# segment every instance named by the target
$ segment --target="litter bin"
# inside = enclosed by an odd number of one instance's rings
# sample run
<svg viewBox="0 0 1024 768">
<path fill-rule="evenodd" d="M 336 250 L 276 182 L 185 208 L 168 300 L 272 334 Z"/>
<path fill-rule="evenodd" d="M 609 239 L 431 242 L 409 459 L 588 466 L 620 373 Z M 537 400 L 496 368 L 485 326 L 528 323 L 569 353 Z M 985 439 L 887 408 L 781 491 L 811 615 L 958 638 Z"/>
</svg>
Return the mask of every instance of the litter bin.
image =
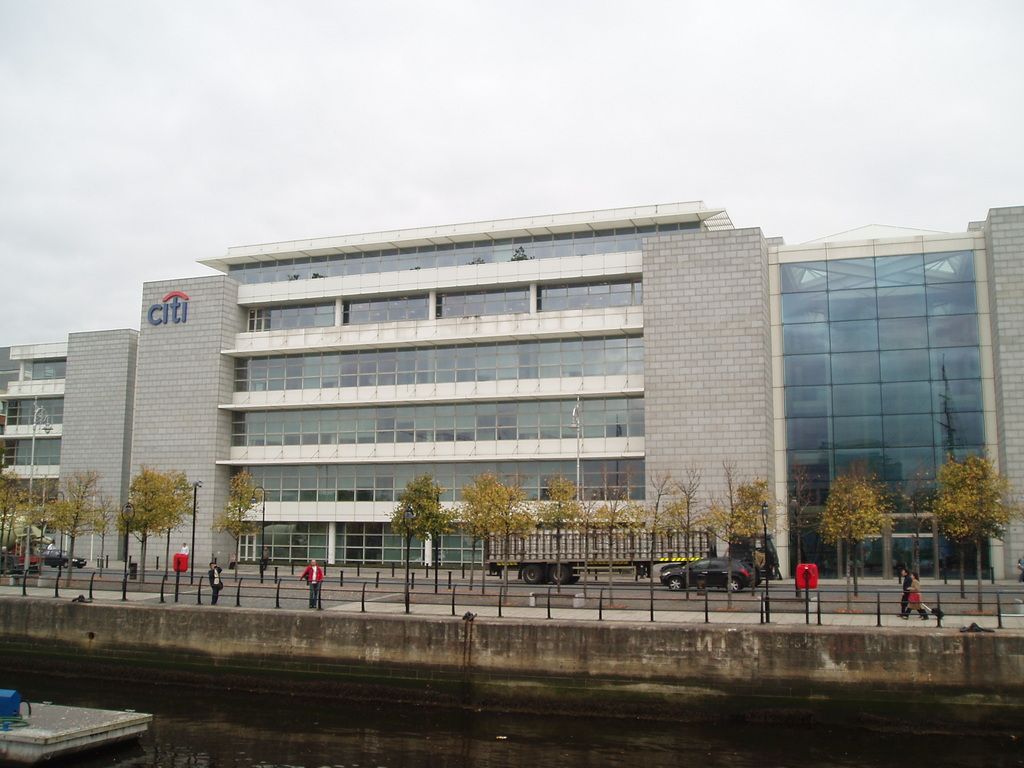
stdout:
<svg viewBox="0 0 1024 768">
<path fill-rule="evenodd" d="M 175 554 L 173 557 L 173 571 L 177 573 L 182 573 L 188 571 L 188 555 L 184 554 Z"/>
<path fill-rule="evenodd" d="M 796 583 L 798 588 L 807 589 L 816 589 L 818 585 L 818 569 L 816 564 L 798 564 L 796 568 Z"/>
<path fill-rule="evenodd" d="M 138 563 L 132 561 L 129 565 L 129 578 L 132 580 L 137 580 L 138 574 Z"/>
</svg>

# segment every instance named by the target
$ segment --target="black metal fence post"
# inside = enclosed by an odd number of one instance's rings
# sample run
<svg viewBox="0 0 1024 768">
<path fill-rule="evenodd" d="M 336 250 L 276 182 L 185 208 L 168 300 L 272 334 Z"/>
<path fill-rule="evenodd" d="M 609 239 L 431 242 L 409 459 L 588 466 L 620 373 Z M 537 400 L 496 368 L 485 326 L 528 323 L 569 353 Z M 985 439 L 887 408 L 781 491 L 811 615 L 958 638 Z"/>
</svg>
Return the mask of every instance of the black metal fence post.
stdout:
<svg viewBox="0 0 1024 768">
<path fill-rule="evenodd" d="M 365 580 L 362 584 L 361 595 L 361 612 L 365 613 L 366 610 L 365 605 L 365 601 L 366 583 Z"/>
<path fill-rule="evenodd" d="M 94 581 L 96 574 L 94 573 L 90 575 L 89 590 L 89 600 L 92 601 L 93 599 L 93 595 Z"/>
<path fill-rule="evenodd" d="M 276 578 L 276 573 L 275 575 L 276 586 L 275 603 L 275 608 L 279 609 L 281 607 L 280 602 L 281 579 Z"/>
<path fill-rule="evenodd" d="M 1002 618 L 1001 603 L 1000 595 L 997 591 L 996 596 L 996 611 L 998 619 L 998 628 L 1001 629 L 1003 628 Z"/>
<path fill-rule="evenodd" d="M 235 603 L 236 607 L 240 606 L 240 592 L 242 583 L 245 579 L 237 578 L 237 572 L 236 575 L 236 599 Z"/>
<path fill-rule="evenodd" d="M 168 576 L 169 575 L 165 572 L 162 577 L 160 589 L 160 597 L 159 602 L 164 605 L 165 602 L 165 587 Z"/>
</svg>

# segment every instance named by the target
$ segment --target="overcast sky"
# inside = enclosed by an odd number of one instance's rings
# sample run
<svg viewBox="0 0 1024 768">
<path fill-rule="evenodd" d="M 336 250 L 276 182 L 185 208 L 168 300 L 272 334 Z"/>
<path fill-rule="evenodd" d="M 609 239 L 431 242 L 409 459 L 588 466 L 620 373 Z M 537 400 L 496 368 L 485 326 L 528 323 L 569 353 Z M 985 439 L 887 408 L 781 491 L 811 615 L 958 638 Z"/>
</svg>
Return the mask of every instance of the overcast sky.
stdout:
<svg viewBox="0 0 1024 768">
<path fill-rule="evenodd" d="M 1024 204 L 1024 4 L 1018 1 L 736 2 L 553 0 L 360 2 L 340 0 L 0 0 L 0 346 L 64 340 L 68 332 L 140 327 L 142 282 L 213 273 L 195 260 L 223 255 L 230 246 L 512 217 L 696 200 L 727 208 L 735 226 L 758 226 L 792 244 L 872 223 L 959 232 L 993 207 Z"/>
</svg>

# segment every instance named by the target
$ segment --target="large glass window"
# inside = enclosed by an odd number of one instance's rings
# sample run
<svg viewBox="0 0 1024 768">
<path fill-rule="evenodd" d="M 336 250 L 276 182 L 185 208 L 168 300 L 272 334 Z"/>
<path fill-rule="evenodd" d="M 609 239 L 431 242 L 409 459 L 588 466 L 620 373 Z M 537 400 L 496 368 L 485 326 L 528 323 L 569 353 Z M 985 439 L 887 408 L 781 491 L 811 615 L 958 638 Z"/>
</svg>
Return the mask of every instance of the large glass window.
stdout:
<svg viewBox="0 0 1024 768">
<path fill-rule="evenodd" d="M 577 412 L 577 400 L 488 402 L 413 406 L 254 411 L 235 412 L 233 420 L 233 446 L 330 445 L 364 443 L 391 443 L 555 439 L 572 439 L 577 435 L 573 413 L 578 413 L 584 437 L 635 437 L 644 435 L 643 398 L 594 398 L 581 401 Z"/>
<path fill-rule="evenodd" d="M 537 311 L 553 311 L 571 309 L 587 309 L 628 306 L 637 306 L 642 304 L 642 289 L 640 281 L 604 281 L 595 283 L 575 284 L 545 285 L 538 286 L 537 297 Z"/>
<path fill-rule="evenodd" d="M 550 377 L 631 375 L 643 373 L 643 338 L 633 336 L 607 337 L 433 347 L 404 348 L 392 350 L 380 349 L 306 355 L 281 355 L 237 360 L 235 391 L 272 391 L 290 389 L 346 388 L 360 386 L 404 385 L 462 381 L 522 380 Z"/>
<path fill-rule="evenodd" d="M 322 327 L 332 326 L 335 322 L 335 307 L 334 302 L 327 303 L 296 305 L 290 305 L 278 307 L 263 307 L 251 309 L 249 313 L 249 331 L 254 332 L 293 328 Z"/>
<path fill-rule="evenodd" d="M 619 228 L 614 230 L 572 232 L 499 239 L 483 238 L 479 240 L 459 243 L 433 244 L 367 251 L 356 251 L 326 256 L 285 258 L 273 261 L 231 265 L 229 269 L 230 276 L 248 284 L 395 271 L 579 256 L 592 254 L 640 251 L 643 235 L 696 230 L 701 226 L 696 221 Z"/>
<path fill-rule="evenodd" d="M 38 430 L 42 430 L 43 426 L 47 424 L 54 425 L 63 423 L 64 398 L 41 398 L 36 400 L 8 400 L 7 424 L 11 426 L 29 426 L 36 422 Z M 38 418 L 34 416 L 38 407 Z"/>
<path fill-rule="evenodd" d="M 66 359 L 53 359 L 51 360 L 41 360 L 33 361 L 30 366 L 28 371 L 30 380 L 61 379 L 66 378 Z"/>
<path fill-rule="evenodd" d="M 551 477 L 576 478 L 576 462 L 572 460 L 528 461 L 443 462 L 431 463 L 328 465 L 263 465 L 244 467 L 266 491 L 268 501 L 327 501 L 331 502 L 372 501 L 395 502 L 412 479 L 429 473 L 442 488 L 441 502 L 461 502 L 461 489 L 481 474 L 493 473 L 505 482 L 518 484 L 532 500 L 541 499 Z M 644 463 L 642 459 L 605 459 L 581 461 L 582 491 L 585 498 L 596 499 L 625 498 L 640 500 L 644 495 Z"/>
<path fill-rule="evenodd" d="M 831 477 L 858 462 L 897 486 L 919 476 L 932 477 L 947 453 L 961 455 L 984 446 L 979 337 L 973 252 L 959 251 L 789 264 L 780 266 L 789 467 L 804 466 L 817 480 L 822 499 Z"/>
<path fill-rule="evenodd" d="M 429 299 L 427 295 L 409 297 L 397 297 L 344 302 L 343 324 L 358 324 L 429 319 Z"/>
<path fill-rule="evenodd" d="M 496 290 L 443 293 L 437 294 L 437 318 L 466 317 L 529 312 L 529 287 Z"/>
</svg>

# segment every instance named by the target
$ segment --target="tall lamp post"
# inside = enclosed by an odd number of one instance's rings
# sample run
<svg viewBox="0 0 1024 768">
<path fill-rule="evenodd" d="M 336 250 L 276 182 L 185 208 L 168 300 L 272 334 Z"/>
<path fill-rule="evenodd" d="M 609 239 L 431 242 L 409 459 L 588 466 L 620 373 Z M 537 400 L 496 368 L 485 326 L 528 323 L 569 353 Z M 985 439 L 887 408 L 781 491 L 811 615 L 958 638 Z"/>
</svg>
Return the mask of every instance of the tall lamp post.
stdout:
<svg viewBox="0 0 1024 768">
<path fill-rule="evenodd" d="M 37 399 L 33 399 L 32 428 L 30 444 L 29 482 L 28 495 L 30 509 L 33 502 L 33 491 L 36 457 L 36 440 L 38 428 L 41 425 L 47 434 L 53 430 L 45 408 L 39 405 Z M 32 519 L 26 521 L 25 544 L 23 555 L 23 577 L 27 578 L 30 569 L 31 555 L 31 537 Z"/>
<path fill-rule="evenodd" d="M 129 543 L 130 523 L 134 512 L 134 508 L 131 502 L 127 502 L 122 509 L 122 516 L 125 530 L 124 551 L 124 556 L 125 560 L 124 569 L 122 600 L 127 600 L 126 594 L 129 569 Z"/>
<path fill-rule="evenodd" d="M 264 572 L 264 562 L 263 555 L 265 548 L 265 522 L 266 500 L 266 491 L 264 487 L 257 485 L 254 491 L 259 491 L 260 495 L 259 501 L 261 502 L 261 535 L 260 540 L 259 563 L 260 580 L 263 584 Z M 251 507 L 257 503 L 257 498 L 255 492 L 251 498 Z"/>
<path fill-rule="evenodd" d="M 768 541 L 768 531 L 767 526 L 770 509 L 767 501 L 763 501 L 761 505 L 761 514 L 763 526 L 763 543 L 764 565 L 764 589 L 765 611 L 766 621 L 770 621 L 769 584 L 772 568 L 772 564 L 769 552 Z"/>
<path fill-rule="evenodd" d="M 410 613 L 410 552 L 412 529 L 412 522 L 415 516 L 411 505 L 406 505 L 404 511 L 403 517 L 405 522 L 405 575 L 404 596 L 405 614 Z"/>
<path fill-rule="evenodd" d="M 202 480 L 198 480 L 192 483 L 193 491 L 193 503 L 192 514 L 191 537 L 191 542 L 189 551 L 190 563 L 189 561 L 190 571 L 190 585 L 194 584 L 195 547 L 195 539 L 197 508 L 197 490 L 203 486 Z"/>
</svg>

